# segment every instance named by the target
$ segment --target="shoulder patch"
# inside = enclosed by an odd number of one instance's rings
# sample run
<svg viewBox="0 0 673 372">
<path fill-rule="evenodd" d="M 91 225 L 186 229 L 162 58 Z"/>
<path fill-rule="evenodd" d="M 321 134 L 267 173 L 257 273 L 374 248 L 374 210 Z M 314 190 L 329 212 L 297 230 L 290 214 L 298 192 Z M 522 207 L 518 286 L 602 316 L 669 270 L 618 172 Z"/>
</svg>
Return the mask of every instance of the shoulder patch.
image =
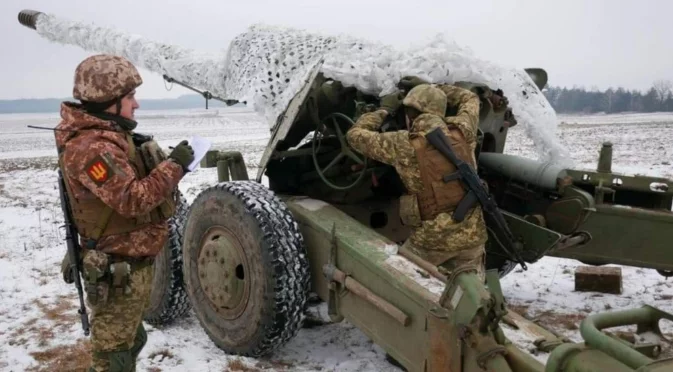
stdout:
<svg viewBox="0 0 673 372">
<path fill-rule="evenodd" d="M 92 160 L 86 167 L 86 172 L 90 179 L 99 186 L 103 185 L 110 177 L 110 168 L 103 158 L 99 155 Z"/>
</svg>

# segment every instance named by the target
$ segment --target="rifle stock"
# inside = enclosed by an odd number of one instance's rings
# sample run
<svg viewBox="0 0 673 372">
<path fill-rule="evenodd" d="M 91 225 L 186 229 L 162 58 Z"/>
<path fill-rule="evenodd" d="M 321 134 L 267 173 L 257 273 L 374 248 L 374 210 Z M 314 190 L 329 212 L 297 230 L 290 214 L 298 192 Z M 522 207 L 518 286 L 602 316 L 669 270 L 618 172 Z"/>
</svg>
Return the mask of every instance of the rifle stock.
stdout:
<svg viewBox="0 0 673 372">
<path fill-rule="evenodd" d="M 431 145 L 456 166 L 458 175 L 445 175 L 443 179 L 447 182 L 453 179 L 458 179 L 467 187 L 468 191 L 464 200 L 458 203 L 461 211 L 467 208 L 467 203 L 473 204 L 475 197 L 482 207 L 486 224 L 492 232 L 495 239 L 512 259 L 518 262 L 525 271 L 528 268 L 520 255 L 520 243 L 515 241 L 514 237 L 496 204 L 484 188 L 478 175 L 474 169 L 467 163 L 458 158 L 452 148 L 448 139 L 439 127 L 426 134 L 426 138 Z M 460 210 L 456 209 L 455 213 Z"/>
</svg>

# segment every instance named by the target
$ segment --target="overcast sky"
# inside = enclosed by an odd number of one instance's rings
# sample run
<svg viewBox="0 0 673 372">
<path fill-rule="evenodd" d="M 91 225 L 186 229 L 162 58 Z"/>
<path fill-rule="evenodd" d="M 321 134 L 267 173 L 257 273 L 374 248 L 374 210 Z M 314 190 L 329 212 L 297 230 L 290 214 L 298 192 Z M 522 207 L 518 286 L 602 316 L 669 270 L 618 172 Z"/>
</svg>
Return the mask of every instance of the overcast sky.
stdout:
<svg viewBox="0 0 673 372">
<path fill-rule="evenodd" d="M 614 86 L 645 90 L 658 78 L 673 79 L 673 0 L 526 0 L 435 0 L 392 1 L 356 0 L 320 1 L 278 0 L 274 1 L 248 0 L 233 1 L 119 0 L 101 1 L 1 0 L 0 7 L 0 48 L 4 53 L 0 61 L 0 99 L 62 97 L 71 97 L 73 71 L 81 60 L 91 54 L 78 47 L 55 44 L 43 39 L 35 31 L 18 24 L 17 15 L 21 9 L 32 9 L 79 21 L 89 21 L 101 26 L 112 26 L 124 31 L 161 41 L 209 51 L 224 50 L 231 39 L 250 25 L 258 22 L 291 26 L 327 33 L 345 33 L 402 46 L 443 32 L 452 37 L 459 45 L 469 47 L 480 58 L 517 68 L 540 67 L 547 69 L 550 85 L 596 87 L 603 89 Z M 174 97 L 192 92 L 178 86 L 167 92 L 160 75 L 141 69 L 145 83 L 138 91 L 138 98 Z"/>
</svg>

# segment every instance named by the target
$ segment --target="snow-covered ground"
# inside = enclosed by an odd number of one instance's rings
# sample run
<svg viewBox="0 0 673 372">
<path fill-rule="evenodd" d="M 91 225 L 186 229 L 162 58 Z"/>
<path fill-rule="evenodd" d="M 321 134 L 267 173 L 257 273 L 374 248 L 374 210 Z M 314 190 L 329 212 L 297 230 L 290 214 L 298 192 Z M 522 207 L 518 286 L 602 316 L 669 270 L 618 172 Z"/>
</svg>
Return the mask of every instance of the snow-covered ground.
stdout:
<svg viewBox="0 0 673 372">
<path fill-rule="evenodd" d="M 54 169 L 55 151 L 52 132 L 27 128 L 27 124 L 52 128 L 58 121 L 58 114 L 0 114 L 0 371 L 44 370 L 70 370 L 85 359 L 88 344 L 82 332 L 76 312 L 77 298 L 74 286 L 66 285 L 60 278 L 59 265 L 65 248 L 63 231 L 58 228 L 62 223 Z M 192 315 L 164 329 L 147 326 L 150 340 L 140 356 L 139 371 L 297 370 L 302 371 L 399 371 L 386 361 L 384 351 L 348 322 L 303 330 L 289 344 L 268 357 L 253 359 L 226 355 L 210 341 Z M 650 304 L 673 313 L 673 281 L 667 281 L 653 270 L 623 267 L 623 295 L 574 292 L 574 268 L 580 264 L 576 261 L 556 258 L 544 258 L 524 272 L 513 272 L 502 281 L 506 299 L 517 309 L 575 340 L 580 340 L 577 324 L 588 313 Z M 558 138 L 570 150 L 577 167 L 595 169 L 600 144 L 605 140 L 614 143 L 613 171 L 673 177 L 673 114 L 634 114 L 621 115 L 559 116 Z M 207 137 L 216 149 L 238 150 L 244 153 L 250 177 L 257 174 L 256 168 L 270 134 L 268 126 L 255 114 L 244 109 L 213 109 L 139 112 L 139 132 L 152 133 L 164 148 L 195 135 Z M 179 187 L 190 201 L 217 178 L 215 169 L 198 169 L 186 177 Z M 519 126 L 511 130 L 506 152 L 536 158 L 532 144 Z M 531 344 L 508 329 L 507 333 L 525 347 Z M 548 353 L 535 355 L 541 361 L 546 360 Z"/>
</svg>

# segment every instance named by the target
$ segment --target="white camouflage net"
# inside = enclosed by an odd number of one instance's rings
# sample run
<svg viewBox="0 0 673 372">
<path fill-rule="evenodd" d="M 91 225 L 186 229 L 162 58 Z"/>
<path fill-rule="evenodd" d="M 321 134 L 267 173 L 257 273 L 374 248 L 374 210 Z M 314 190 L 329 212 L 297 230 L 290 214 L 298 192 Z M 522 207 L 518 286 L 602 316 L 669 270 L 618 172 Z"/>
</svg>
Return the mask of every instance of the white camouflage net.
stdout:
<svg viewBox="0 0 673 372">
<path fill-rule="evenodd" d="M 415 75 L 435 83 L 453 83 L 457 81 L 467 81 L 486 84 L 493 89 L 502 89 L 508 98 L 514 114 L 534 143 L 540 160 L 566 165 L 572 164 L 568 152 L 555 138 L 557 119 L 554 111 L 540 91 L 524 71 L 502 67 L 477 58 L 442 35 L 407 50 L 399 50 L 389 46 L 347 36 L 326 36 L 289 28 L 260 25 L 254 25 L 232 41 L 225 55 L 200 53 L 190 49 L 157 42 L 108 28 L 66 20 L 45 14 L 39 17 L 36 26 L 38 34 L 54 42 L 77 45 L 88 51 L 124 56 L 138 66 L 160 74 L 165 74 L 188 85 L 209 91 L 219 97 L 247 102 L 273 126 L 292 98 L 302 87 L 312 67 L 322 60 L 321 72 L 327 77 L 340 81 L 346 86 L 353 86 L 365 93 L 383 95 L 394 91 L 399 78 L 408 75 Z"/>
</svg>

